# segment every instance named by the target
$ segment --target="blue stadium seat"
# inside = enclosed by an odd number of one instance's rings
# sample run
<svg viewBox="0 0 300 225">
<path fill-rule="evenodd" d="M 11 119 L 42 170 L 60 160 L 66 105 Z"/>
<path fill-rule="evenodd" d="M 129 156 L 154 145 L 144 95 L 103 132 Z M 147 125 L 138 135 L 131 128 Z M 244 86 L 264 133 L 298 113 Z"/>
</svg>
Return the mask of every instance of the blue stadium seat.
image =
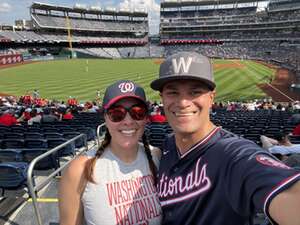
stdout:
<svg viewBox="0 0 300 225">
<path fill-rule="evenodd" d="M 0 125 L 0 133 L 9 132 L 11 131 L 9 127 L 4 126 Z"/>
<path fill-rule="evenodd" d="M 11 126 L 11 132 L 15 132 L 18 133 L 16 132 L 22 133 L 26 132 L 27 129 L 21 126 Z"/>
<path fill-rule="evenodd" d="M 78 148 L 85 146 L 87 142 L 87 139 L 85 135 L 84 137 L 80 138 L 75 141 L 75 147 Z M 64 138 L 69 139 L 71 139 L 81 134 L 80 132 L 66 132 L 62 131 L 63 133 Z"/>
<path fill-rule="evenodd" d="M 27 132 L 41 133 L 44 131 L 40 128 L 38 127 L 31 127 L 33 126 L 27 128 Z"/>
<path fill-rule="evenodd" d="M 51 127 L 52 128 L 47 127 L 43 127 L 43 131 L 44 133 L 48 132 L 46 133 L 50 132 L 55 133 L 59 133 L 59 129 Z"/>
<path fill-rule="evenodd" d="M 54 169 L 58 168 L 59 164 L 57 156 L 57 154 L 52 154 L 39 161 L 34 168 L 36 170 L 43 170 Z M 47 149 L 23 149 L 21 153 L 23 157 L 23 161 L 29 163 L 34 159 L 40 155 L 43 154 L 49 150 Z"/>
<path fill-rule="evenodd" d="M 18 149 L 4 149 L 0 150 L 0 163 L 9 162 L 15 162 L 22 161 L 23 159 L 22 154 L 22 150 Z"/>
<path fill-rule="evenodd" d="M 3 191 L 2 193 L 3 195 L 4 189 L 17 189 L 21 187 L 26 184 L 28 165 L 28 163 L 24 162 L 9 162 L 7 163 L 0 163 L 0 189 L 1 187 Z"/>
<path fill-rule="evenodd" d="M 17 139 L 12 138 L 8 139 L 3 139 L 2 142 L 2 148 L 13 148 L 11 149 L 18 148 L 24 148 L 24 139 Z"/>
<path fill-rule="evenodd" d="M 40 148 L 38 149 L 48 148 L 48 144 L 47 139 L 43 139 L 31 138 L 26 138 L 25 141 L 24 147 L 27 148 Z"/>
<path fill-rule="evenodd" d="M 24 136 L 23 133 L 8 132 L 7 133 L 3 133 L 4 138 L 9 139 L 13 138 L 14 139 L 23 139 Z"/>
<path fill-rule="evenodd" d="M 44 136 L 46 139 L 51 138 L 63 138 L 63 134 L 56 132 L 44 132 L 44 134 L 43 132 Z"/>
<path fill-rule="evenodd" d="M 27 139 L 43 139 L 44 137 L 44 135 L 42 133 L 38 132 L 25 132 L 24 134 L 24 138 Z"/>
<path fill-rule="evenodd" d="M 89 127 L 85 127 L 87 128 L 81 128 L 77 129 L 78 132 L 83 133 L 87 135 L 87 140 L 90 141 L 95 139 L 96 137 L 96 131 L 93 129 Z"/>
<path fill-rule="evenodd" d="M 75 155 L 75 146 L 74 142 L 72 142 L 64 147 L 58 151 L 58 156 L 64 156 Z M 68 141 L 68 139 L 62 138 L 49 138 L 48 140 L 47 138 L 48 146 L 51 150 L 52 149 Z"/>
</svg>

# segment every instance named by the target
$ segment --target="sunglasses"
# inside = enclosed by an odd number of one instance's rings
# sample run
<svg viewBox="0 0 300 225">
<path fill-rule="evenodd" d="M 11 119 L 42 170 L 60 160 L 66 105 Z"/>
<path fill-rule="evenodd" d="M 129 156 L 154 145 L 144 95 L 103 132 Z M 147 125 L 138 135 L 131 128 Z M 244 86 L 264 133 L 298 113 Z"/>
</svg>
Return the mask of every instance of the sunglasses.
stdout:
<svg viewBox="0 0 300 225">
<path fill-rule="evenodd" d="M 146 117 L 147 113 L 147 109 L 146 106 L 142 105 L 134 105 L 132 106 L 127 108 L 123 106 L 115 106 L 110 108 L 106 110 L 106 113 L 111 121 L 114 122 L 119 122 L 123 120 L 126 116 L 127 112 L 128 112 L 132 119 L 138 121 L 142 120 Z"/>
</svg>

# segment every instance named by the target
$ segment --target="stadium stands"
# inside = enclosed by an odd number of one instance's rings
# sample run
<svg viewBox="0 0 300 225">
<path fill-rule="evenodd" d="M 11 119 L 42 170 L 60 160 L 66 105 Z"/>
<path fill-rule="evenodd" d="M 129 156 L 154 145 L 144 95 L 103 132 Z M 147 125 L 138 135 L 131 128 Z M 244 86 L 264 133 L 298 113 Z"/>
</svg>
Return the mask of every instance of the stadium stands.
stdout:
<svg viewBox="0 0 300 225">
<path fill-rule="evenodd" d="M 161 44 L 166 45 L 166 55 L 170 54 L 183 49 L 193 50 L 198 51 L 211 57 L 230 58 L 260 58 L 266 60 L 277 60 L 281 57 L 281 63 L 298 71 L 300 62 L 294 59 L 300 56 L 300 33 L 298 28 L 300 24 L 300 14 L 299 1 L 289 1 L 285 0 L 275 1 L 270 1 L 266 9 L 261 10 L 258 6 L 257 1 L 247 0 L 236 3 L 236 1 L 226 1 L 223 5 L 213 1 L 194 2 L 190 1 L 166 1 L 161 3 L 161 15 L 160 32 Z M 184 45 L 189 47 L 174 47 L 172 46 Z"/>
</svg>

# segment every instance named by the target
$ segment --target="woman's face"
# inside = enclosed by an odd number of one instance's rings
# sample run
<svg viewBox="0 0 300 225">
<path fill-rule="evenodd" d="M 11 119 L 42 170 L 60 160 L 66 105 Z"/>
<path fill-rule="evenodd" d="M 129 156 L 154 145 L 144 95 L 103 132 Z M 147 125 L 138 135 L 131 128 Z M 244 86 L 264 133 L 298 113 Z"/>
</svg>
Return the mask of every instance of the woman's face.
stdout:
<svg viewBox="0 0 300 225">
<path fill-rule="evenodd" d="M 145 104 L 138 100 L 134 98 L 125 98 L 120 100 L 114 104 L 106 111 L 105 115 L 105 119 L 106 125 L 110 133 L 112 138 L 111 140 L 111 144 L 119 147 L 123 149 L 131 149 L 136 147 L 138 142 L 142 136 L 144 132 L 145 125 L 147 121 L 147 110 Z"/>
</svg>

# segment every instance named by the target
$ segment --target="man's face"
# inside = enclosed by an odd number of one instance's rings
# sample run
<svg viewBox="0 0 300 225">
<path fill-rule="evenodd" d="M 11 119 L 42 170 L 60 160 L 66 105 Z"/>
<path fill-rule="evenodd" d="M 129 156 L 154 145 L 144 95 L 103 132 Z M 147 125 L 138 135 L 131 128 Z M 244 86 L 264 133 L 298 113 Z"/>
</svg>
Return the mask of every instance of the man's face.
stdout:
<svg viewBox="0 0 300 225">
<path fill-rule="evenodd" d="M 215 92 L 210 90 L 205 84 L 199 81 L 191 80 L 180 80 L 176 81 L 172 81 L 166 84 L 162 89 L 161 96 L 166 116 L 169 123 L 175 132 L 182 135 L 199 133 L 203 134 L 210 124 L 209 111 L 213 103 Z"/>
</svg>

